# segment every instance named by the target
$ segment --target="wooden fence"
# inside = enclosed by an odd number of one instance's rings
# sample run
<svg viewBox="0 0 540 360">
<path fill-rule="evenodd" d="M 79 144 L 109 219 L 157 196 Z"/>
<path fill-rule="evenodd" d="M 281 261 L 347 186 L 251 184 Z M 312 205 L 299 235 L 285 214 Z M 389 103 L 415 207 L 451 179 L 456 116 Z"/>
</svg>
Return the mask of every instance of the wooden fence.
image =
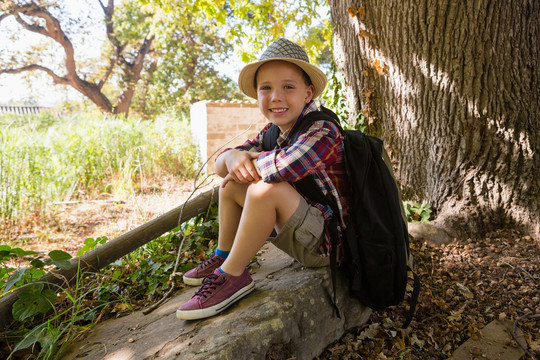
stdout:
<svg viewBox="0 0 540 360">
<path fill-rule="evenodd" d="M 50 109 L 49 107 L 35 106 L 8 106 L 0 105 L 0 114 L 8 113 L 21 114 L 21 115 L 28 114 L 37 114 L 42 111 Z"/>
</svg>

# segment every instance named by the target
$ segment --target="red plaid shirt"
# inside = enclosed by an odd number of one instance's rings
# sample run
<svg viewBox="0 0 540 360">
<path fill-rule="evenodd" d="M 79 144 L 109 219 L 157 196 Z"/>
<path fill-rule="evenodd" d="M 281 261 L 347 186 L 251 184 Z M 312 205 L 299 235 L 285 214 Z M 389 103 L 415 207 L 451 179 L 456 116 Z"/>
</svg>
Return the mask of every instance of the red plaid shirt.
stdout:
<svg viewBox="0 0 540 360">
<path fill-rule="evenodd" d="M 307 129 L 299 134 L 295 143 L 289 144 L 292 136 L 290 128 L 278 137 L 276 149 L 269 151 L 262 151 L 262 139 L 272 124 L 266 125 L 261 131 L 256 138 L 247 141 L 234 149 L 261 153 L 257 159 L 257 165 L 262 175 L 263 182 L 274 183 L 286 181 L 294 185 L 296 181 L 313 174 L 317 183 L 325 195 L 329 193 L 334 197 L 339 208 L 341 221 L 337 231 L 341 234 L 341 229 L 348 215 L 349 205 L 347 199 L 349 195 L 349 186 L 346 175 L 343 154 L 343 137 L 338 128 L 332 122 L 321 120 L 315 122 Z M 325 238 L 318 250 L 322 256 L 329 256 L 331 249 L 331 244 L 328 226 L 325 226 Z M 306 197 L 306 201 L 321 210 L 327 225 L 332 213 L 331 207 L 316 203 Z M 305 108 L 302 116 L 318 109 L 315 103 L 311 102 Z M 338 240 L 338 259 L 342 253 L 341 235 Z"/>
</svg>

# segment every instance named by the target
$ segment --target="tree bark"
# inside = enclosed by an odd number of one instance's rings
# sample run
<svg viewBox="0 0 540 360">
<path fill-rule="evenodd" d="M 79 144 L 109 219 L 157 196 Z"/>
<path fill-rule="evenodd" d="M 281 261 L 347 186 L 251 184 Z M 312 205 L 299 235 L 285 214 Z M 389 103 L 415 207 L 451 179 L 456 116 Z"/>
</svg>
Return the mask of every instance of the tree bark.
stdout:
<svg viewBox="0 0 540 360">
<path fill-rule="evenodd" d="M 369 130 L 384 139 L 394 164 L 397 177 L 406 198 L 430 203 L 438 213 L 434 224 L 447 230 L 452 236 L 477 237 L 497 228 L 508 225 L 519 226 L 535 238 L 540 239 L 540 177 L 539 70 L 540 2 L 527 0 L 492 1 L 488 0 L 441 0 L 435 3 L 424 0 L 415 1 L 369 0 L 330 0 L 332 22 L 334 29 L 334 58 L 346 77 L 344 93 L 354 116 L 363 113 L 373 125 Z"/>
<path fill-rule="evenodd" d="M 162 215 L 116 238 L 111 240 L 78 258 L 70 260 L 72 267 L 68 270 L 57 270 L 48 273 L 35 281 L 51 285 L 57 284 L 49 288 L 59 292 L 60 287 L 66 287 L 73 283 L 77 276 L 91 271 L 95 272 L 165 233 L 173 229 L 180 224 L 194 217 L 207 209 L 218 200 L 219 183 L 212 189 L 200 194 L 194 198 Z M 23 288 L 20 288 L 0 299 L 0 329 L 4 328 L 12 319 L 12 306 L 18 300 L 18 295 Z"/>
</svg>

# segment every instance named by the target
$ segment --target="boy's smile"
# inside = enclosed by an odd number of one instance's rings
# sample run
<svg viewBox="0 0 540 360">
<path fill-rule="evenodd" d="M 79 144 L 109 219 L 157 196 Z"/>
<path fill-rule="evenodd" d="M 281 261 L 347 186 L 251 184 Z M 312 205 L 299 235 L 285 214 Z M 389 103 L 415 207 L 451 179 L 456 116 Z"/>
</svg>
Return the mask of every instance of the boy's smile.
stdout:
<svg viewBox="0 0 540 360">
<path fill-rule="evenodd" d="M 301 69 L 292 63 L 277 60 L 265 63 L 259 69 L 256 76 L 257 91 L 259 108 L 262 114 L 271 122 L 278 126 L 283 132 L 291 127 L 296 121 L 302 112 L 304 106 L 312 100 L 314 91 L 312 85 L 307 85 Z"/>
</svg>

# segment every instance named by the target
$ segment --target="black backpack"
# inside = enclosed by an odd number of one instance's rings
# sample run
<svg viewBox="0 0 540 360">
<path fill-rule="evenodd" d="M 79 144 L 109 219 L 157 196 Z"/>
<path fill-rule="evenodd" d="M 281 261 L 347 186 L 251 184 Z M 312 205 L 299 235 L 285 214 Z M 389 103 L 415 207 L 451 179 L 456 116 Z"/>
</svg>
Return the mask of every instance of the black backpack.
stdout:
<svg viewBox="0 0 540 360">
<path fill-rule="evenodd" d="M 389 306 L 396 305 L 404 300 L 409 271 L 413 274 L 414 283 L 409 312 L 402 328 L 407 328 L 414 315 L 420 287 L 419 277 L 411 270 L 412 258 L 410 254 L 408 231 L 401 199 L 386 152 L 380 139 L 370 136 L 356 130 L 343 130 L 339 123 L 339 118 L 331 110 L 321 107 L 321 111 L 312 111 L 294 125 L 291 143 L 295 142 L 299 134 L 317 120 L 331 121 L 339 128 L 344 137 L 344 153 L 346 170 L 350 186 L 350 211 L 349 222 L 342 239 L 345 247 L 345 259 L 340 267 L 348 280 L 350 293 L 359 299 L 361 303 L 375 310 L 382 310 Z M 329 224 L 332 246 L 330 261 L 334 293 L 334 307 L 337 264 L 336 250 L 337 246 L 339 210 L 333 197 L 324 195 L 311 175 L 294 183 L 294 187 L 302 194 L 315 202 L 330 206 L 334 214 Z M 274 150 L 280 129 L 274 124 L 264 136 L 262 145 L 265 151 Z"/>
</svg>

